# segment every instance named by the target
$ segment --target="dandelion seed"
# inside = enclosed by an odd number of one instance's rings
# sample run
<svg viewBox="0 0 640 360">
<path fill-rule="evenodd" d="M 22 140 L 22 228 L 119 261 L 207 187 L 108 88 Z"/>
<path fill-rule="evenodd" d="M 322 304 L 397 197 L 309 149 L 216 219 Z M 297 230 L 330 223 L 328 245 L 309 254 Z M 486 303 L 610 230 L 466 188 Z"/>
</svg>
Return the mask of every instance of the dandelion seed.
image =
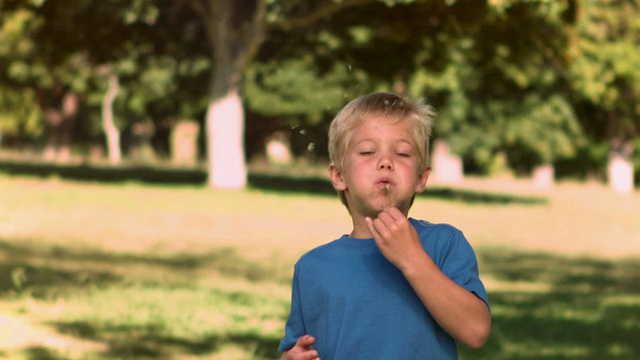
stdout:
<svg viewBox="0 0 640 360">
<path fill-rule="evenodd" d="M 311 152 L 315 150 L 315 145 L 316 147 L 315 143 L 311 142 L 310 142 L 307 147 L 307 151 Z"/>
</svg>

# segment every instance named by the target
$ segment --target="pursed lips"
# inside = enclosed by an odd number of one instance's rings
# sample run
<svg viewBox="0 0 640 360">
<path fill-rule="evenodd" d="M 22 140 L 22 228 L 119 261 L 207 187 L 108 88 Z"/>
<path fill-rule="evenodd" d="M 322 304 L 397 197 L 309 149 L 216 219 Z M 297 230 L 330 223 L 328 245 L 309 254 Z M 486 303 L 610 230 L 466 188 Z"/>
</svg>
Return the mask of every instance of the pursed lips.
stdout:
<svg viewBox="0 0 640 360">
<path fill-rule="evenodd" d="M 381 178 L 383 179 L 379 179 L 376 183 L 376 185 L 378 185 L 384 188 L 388 185 L 391 186 L 395 185 L 394 184 L 392 180 L 388 178 Z"/>
</svg>

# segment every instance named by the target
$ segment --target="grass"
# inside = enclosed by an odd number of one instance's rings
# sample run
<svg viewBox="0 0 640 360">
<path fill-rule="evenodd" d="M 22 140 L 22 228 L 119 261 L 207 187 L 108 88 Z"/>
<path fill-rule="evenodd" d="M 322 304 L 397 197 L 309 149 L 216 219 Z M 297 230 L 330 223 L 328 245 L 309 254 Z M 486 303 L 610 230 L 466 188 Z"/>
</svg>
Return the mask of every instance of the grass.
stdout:
<svg viewBox="0 0 640 360">
<path fill-rule="evenodd" d="M 0 340 L 0 358 L 49 359 L 273 359 L 279 356 L 276 350 L 288 311 L 292 265 L 301 253 L 351 230 L 347 215 L 328 185 L 322 178 L 305 179 L 266 175 L 252 175 L 250 189 L 242 192 L 219 192 L 189 183 L 173 185 L 127 179 L 114 182 L 80 182 L 56 176 L 39 178 L 20 175 L 0 175 L 0 313 L 52 336 L 58 342 Z M 533 190 L 523 182 L 470 180 L 458 187 L 433 186 L 417 199 L 411 215 L 437 222 L 448 222 L 462 228 L 478 253 L 482 275 L 491 296 L 493 329 L 489 342 L 480 350 L 461 349 L 461 359 L 635 359 L 640 357 L 640 251 L 640 195 L 619 196 L 598 185 L 560 184 L 552 191 Z"/>
</svg>

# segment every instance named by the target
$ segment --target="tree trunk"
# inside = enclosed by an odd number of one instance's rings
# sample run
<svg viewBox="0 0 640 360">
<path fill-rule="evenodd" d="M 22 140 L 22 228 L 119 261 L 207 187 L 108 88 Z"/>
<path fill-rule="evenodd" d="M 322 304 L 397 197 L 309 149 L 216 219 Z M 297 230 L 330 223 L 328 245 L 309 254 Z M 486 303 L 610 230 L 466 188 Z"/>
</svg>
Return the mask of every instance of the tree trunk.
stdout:
<svg viewBox="0 0 640 360">
<path fill-rule="evenodd" d="M 541 189 L 551 189 L 554 185 L 555 173 L 553 165 L 548 163 L 535 167 L 533 171 L 533 176 L 534 186 Z"/>
<path fill-rule="evenodd" d="M 239 92 L 242 65 L 240 59 L 245 57 L 243 49 L 248 47 L 247 43 L 238 42 L 236 30 L 233 21 L 234 15 L 234 1 L 230 0 L 209 0 L 209 16 L 203 15 L 203 19 L 208 19 L 208 32 L 212 50 L 213 70 L 210 86 L 211 96 L 206 116 L 206 129 L 208 153 L 208 185 L 213 188 L 237 190 L 245 188 L 247 175 L 244 151 L 244 112 Z M 260 44 L 257 36 L 255 45 Z M 240 7 L 235 10 L 240 11 Z"/>
<path fill-rule="evenodd" d="M 108 89 L 104 97 L 102 106 L 103 128 L 107 142 L 108 157 L 111 164 L 116 165 L 121 162 L 120 133 L 117 127 L 116 127 L 113 115 L 113 103 L 119 91 L 118 77 L 114 74 L 110 74 L 108 80 Z"/>
<path fill-rule="evenodd" d="M 611 151 L 609 152 L 608 169 L 608 182 L 611 189 L 616 192 L 627 194 L 633 193 L 634 187 L 634 168 L 631 159 L 633 151 L 633 141 L 627 141 L 625 142 L 615 139 L 612 143 Z"/>
<path fill-rule="evenodd" d="M 464 179 L 463 165 L 460 157 L 453 154 L 450 151 L 448 143 L 444 140 L 435 140 L 433 147 L 431 179 L 435 182 L 443 184 L 460 184 Z"/>
<path fill-rule="evenodd" d="M 244 114 L 238 88 L 242 73 L 258 52 L 265 38 L 266 33 L 268 8 L 272 2 L 268 1 L 245 2 L 234 0 L 215 0 L 201 1 L 193 0 L 186 2 L 200 18 L 206 30 L 212 52 L 213 67 L 211 83 L 211 98 L 206 115 L 209 185 L 215 188 L 240 189 L 246 186 L 246 171 L 244 149 Z M 379 1 L 377 0 L 347 0 L 330 2 L 308 13 L 303 9 L 302 14 L 286 22 L 287 29 L 306 27 L 337 12 L 345 11 L 349 8 Z M 248 6 L 249 2 L 256 6 Z"/>
<path fill-rule="evenodd" d="M 212 99 L 208 107 L 206 122 L 207 123 L 209 186 L 220 189 L 243 189 L 246 185 L 246 171 L 244 149 L 244 114 L 240 97 L 237 88 L 231 88 L 223 98 Z"/>
</svg>

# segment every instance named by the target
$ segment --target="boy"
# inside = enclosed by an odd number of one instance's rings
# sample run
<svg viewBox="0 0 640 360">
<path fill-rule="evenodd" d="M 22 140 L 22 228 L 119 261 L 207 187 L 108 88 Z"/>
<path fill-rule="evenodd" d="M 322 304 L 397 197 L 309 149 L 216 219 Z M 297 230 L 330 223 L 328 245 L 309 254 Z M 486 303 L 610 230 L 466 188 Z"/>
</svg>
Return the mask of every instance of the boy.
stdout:
<svg viewBox="0 0 640 360">
<path fill-rule="evenodd" d="M 462 233 L 450 225 L 432 223 L 407 218 L 416 193 L 423 191 L 429 177 L 428 150 L 433 114 L 432 108 L 421 101 L 413 102 L 393 94 L 375 93 L 355 99 L 344 107 L 332 122 L 329 132 L 330 179 L 352 219 L 353 229 L 351 233 L 308 252 L 296 263 L 292 288 L 291 310 L 286 326 L 286 333 L 278 349 L 284 352 L 283 359 L 457 359 L 456 340 L 474 348 L 482 346 L 488 338 L 490 327 L 490 316 L 486 292 L 479 278 L 475 254 Z"/>
</svg>

